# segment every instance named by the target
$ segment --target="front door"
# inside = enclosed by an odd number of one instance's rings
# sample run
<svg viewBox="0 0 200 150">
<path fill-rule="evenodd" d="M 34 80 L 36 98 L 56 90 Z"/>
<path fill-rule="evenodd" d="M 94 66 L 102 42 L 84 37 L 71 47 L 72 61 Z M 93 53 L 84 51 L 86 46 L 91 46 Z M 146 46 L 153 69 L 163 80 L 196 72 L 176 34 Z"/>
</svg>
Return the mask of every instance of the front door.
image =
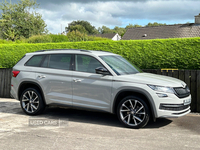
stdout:
<svg viewBox="0 0 200 150">
<path fill-rule="evenodd" d="M 103 67 L 103 65 L 95 58 L 91 56 L 85 55 L 75 55 L 75 70 L 73 73 L 72 85 L 73 89 L 73 106 L 78 107 L 82 107 L 96 109 L 106 111 L 110 111 L 111 91 L 112 83 L 112 79 L 113 77 L 111 75 L 105 76 L 98 74 L 95 73 L 95 69 L 98 67 Z"/>
</svg>

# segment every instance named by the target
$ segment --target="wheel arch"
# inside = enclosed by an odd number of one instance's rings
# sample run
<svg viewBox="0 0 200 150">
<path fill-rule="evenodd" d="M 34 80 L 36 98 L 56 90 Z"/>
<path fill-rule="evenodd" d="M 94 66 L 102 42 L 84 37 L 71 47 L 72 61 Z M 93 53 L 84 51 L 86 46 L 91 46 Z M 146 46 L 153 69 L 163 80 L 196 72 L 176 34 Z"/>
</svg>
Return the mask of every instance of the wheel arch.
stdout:
<svg viewBox="0 0 200 150">
<path fill-rule="evenodd" d="M 147 104 L 149 106 L 150 112 L 154 121 L 155 121 L 157 114 L 155 104 L 152 97 L 151 96 L 147 91 L 138 90 L 128 89 L 124 89 L 120 91 L 115 95 L 115 96 L 112 107 L 112 113 L 116 114 L 117 107 L 120 101 L 125 97 L 129 96 L 133 95 L 131 96 L 136 96 L 141 98 L 144 99 L 144 100 Z"/>
<path fill-rule="evenodd" d="M 31 88 L 35 88 L 39 91 L 37 92 L 40 92 L 41 95 L 46 106 L 46 102 L 45 97 L 43 91 L 41 87 L 38 83 L 31 81 L 22 81 L 24 82 L 20 83 L 18 90 L 18 91 L 17 95 L 19 100 L 20 100 L 20 97 L 22 93 L 25 89 L 29 88 L 33 87 Z"/>
</svg>

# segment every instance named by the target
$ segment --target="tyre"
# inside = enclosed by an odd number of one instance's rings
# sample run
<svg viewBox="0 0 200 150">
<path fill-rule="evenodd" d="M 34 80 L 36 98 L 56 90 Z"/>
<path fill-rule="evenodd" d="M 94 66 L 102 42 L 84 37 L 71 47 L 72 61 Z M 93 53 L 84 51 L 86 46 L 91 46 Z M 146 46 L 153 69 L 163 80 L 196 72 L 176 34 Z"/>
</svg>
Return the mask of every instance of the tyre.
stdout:
<svg viewBox="0 0 200 150">
<path fill-rule="evenodd" d="M 138 97 L 134 96 L 128 96 L 124 98 L 123 98 L 118 105 L 117 110 L 117 114 L 118 118 L 123 125 L 129 128 L 135 128 L 135 129 L 144 127 L 148 122 L 149 120 L 150 112 L 149 114 L 149 109 L 145 101 Z"/>
<path fill-rule="evenodd" d="M 34 88 L 30 88 L 26 89 L 21 95 L 20 100 L 21 107 L 24 112 L 29 115 L 37 115 L 42 113 L 45 108 L 45 105 L 41 95 L 40 92 L 39 92 Z"/>
</svg>

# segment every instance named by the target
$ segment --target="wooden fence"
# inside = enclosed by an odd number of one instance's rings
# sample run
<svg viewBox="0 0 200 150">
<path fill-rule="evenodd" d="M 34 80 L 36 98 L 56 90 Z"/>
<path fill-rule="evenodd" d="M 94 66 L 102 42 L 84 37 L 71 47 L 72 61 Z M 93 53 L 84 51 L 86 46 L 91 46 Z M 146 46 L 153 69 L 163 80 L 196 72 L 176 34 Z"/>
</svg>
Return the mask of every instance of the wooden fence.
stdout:
<svg viewBox="0 0 200 150">
<path fill-rule="evenodd" d="M 10 98 L 11 80 L 12 74 L 12 69 L 0 69 L 0 98 Z"/>
<path fill-rule="evenodd" d="M 200 70 L 177 70 L 171 71 L 173 70 L 167 70 L 161 71 L 160 69 L 156 70 L 148 69 L 144 69 L 146 70 L 142 70 L 145 72 L 157 74 L 174 77 L 184 81 L 188 86 L 190 88 L 192 97 L 191 110 L 194 112 L 200 112 Z M 9 98 L 10 96 L 11 81 L 12 73 L 12 69 L 0 69 L 0 97 L 3 98 Z"/>
</svg>

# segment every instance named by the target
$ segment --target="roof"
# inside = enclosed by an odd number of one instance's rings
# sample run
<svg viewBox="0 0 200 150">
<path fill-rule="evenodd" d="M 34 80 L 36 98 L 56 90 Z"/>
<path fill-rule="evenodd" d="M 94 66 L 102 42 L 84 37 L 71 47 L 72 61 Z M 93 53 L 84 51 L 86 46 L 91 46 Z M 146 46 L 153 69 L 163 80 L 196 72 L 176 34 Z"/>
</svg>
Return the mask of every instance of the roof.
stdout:
<svg viewBox="0 0 200 150">
<path fill-rule="evenodd" d="M 177 38 L 194 37 L 200 37 L 200 24 L 197 24 L 192 23 L 188 24 L 184 24 L 168 25 L 161 26 L 145 27 L 131 28 L 127 30 L 122 39 L 123 40 L 127 40 L 144 39 L 160 39 L 173 38 Z"/>
<path fill-rule="evenodd" d="M 31 53 L 27 53 L 26 55 L 34 55 L 49 54 L 61 54 L 66 53 L 81 54 L 86 54 L 99 56 L 102 55 L 117 55 L 110 52 L 98 50 L 90 50 L 74 49 L 53 49 L 51 50 L 42 50 Z"/>
<path fill-rule="evenodd" d="M 118 33 L 107 33 L 103 34 L 99 34 L 93 36 L 100 37 L 107 38 L 111 39 Z"/>
</svg>

